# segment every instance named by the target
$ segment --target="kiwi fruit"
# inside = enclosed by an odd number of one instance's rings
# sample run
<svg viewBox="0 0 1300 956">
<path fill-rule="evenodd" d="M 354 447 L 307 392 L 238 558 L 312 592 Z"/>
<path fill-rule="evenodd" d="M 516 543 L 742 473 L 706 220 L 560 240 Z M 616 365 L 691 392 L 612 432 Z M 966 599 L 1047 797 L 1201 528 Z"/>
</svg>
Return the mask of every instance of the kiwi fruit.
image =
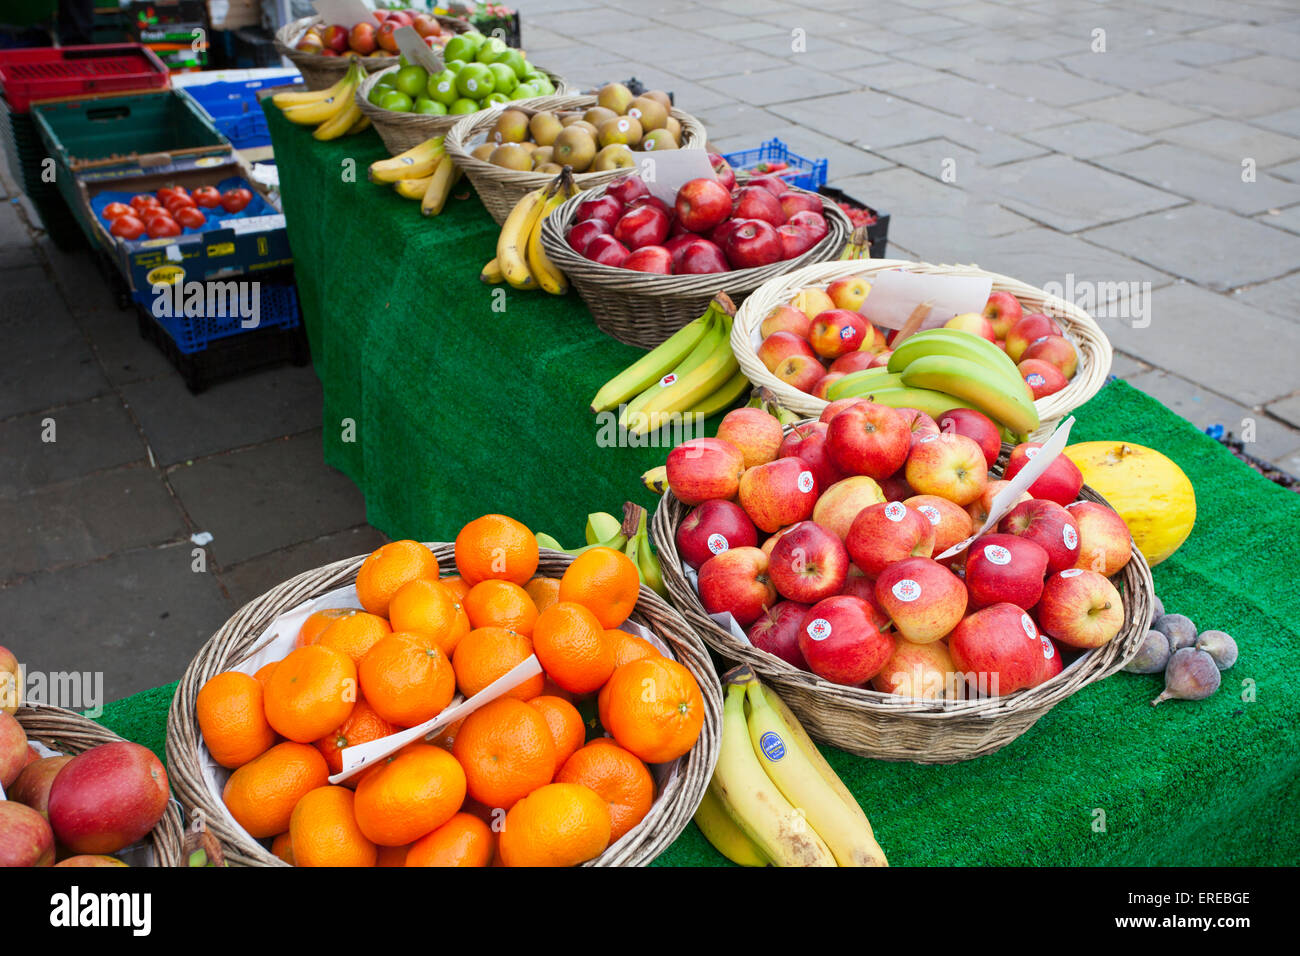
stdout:
<svg viewBox="0 0 1300 956">
<path fill-rule="evenodd" d="M 598 131 L 597 127 L 589 122 L 580 119 L 569 125 L 574 126 L 586 130 L 595 140 L 598 136 Z"/>
<path fill-rule="evenodd" d="M 682 138 L 682 126 L 679 120 L 670 115 L 666 118 L 665 127 L 672 135 L 675 141 L 680 145 Z"/>
<path fill-rule="evenodd" d="M 549 145 L 535 147 L 532 153 L 533 161 L 535 166 L 552 162 L 553 148 Z"/>
<path fill-rule="evenodd" d="M 560 166 L 569 165 L 575 173 L 585 172 L 593 161 L 597 151 L 595 140 L 587 130 L 575 127 L 570 127 L 561 132 L 552 145 L 552 163 Z"/>
<path fill-rule="evenodd" d="M 598 141 L 602 147 L 614 144 L 625 144 L 629 146 L 636 146 L 641 142 L 642 130 L 639 120 L 631 116 L 619 116 L 602 122 L 598 128 Z"/>
<path fill-rule="evenodd" d="M 679 143 L 666 128 L 653 130 L 645 135 L 641 142 L 641 149 L 645 151 L 653 151 L 674 150 L 679 148 Z"/>
<path fill-rule="evenodd" d="M 530 131 L 529 117 L 521 111 L 516 109 L 507 109 L 498 118 L 488 138 L 499 143 L 518 143 L 527 139 Z"/>
<path fill-rule="evenodd" d="M 583 113 L 568 111 L 557 114 L 562 126 L 567 127 L 574 123 L 582 120 Z"/>
<path fill-rule="evenodd" d="M 641 124 L 643 131 L 648 132 L 666 127 L 668 116 L 668 109 L 656 100 L 643 96 L 634 99 L 628 111 L 627 115 L 638 119 Z"/>
<path fill-rule="evenodd" d="M 503 143 L 495 148 L 488 160 L 492 164 L 503 168 L 521 171 L 527 171 L 533 168 L 532 158 L 530 152 L 517 143 Z"/>
<path fill-rule="evenodd" d="M 549 162 L 535 166 L 533 171 L 542 173 L 553 174 L 557 174 L 563 172 L 563 167 L 553 162 Z"/>
<path fill-rule="evenodd" d="M 651 90 L 641 95 L 647 98 L 653 99 L 659 102 L 664 106 L 666 110 L 671 109 L 672 105 L 671 99 L 666 92 L 659 90 Z"/>
<path fill-rule="evenodd" d="M 612 144 L 602 148 L 597 154 L 590 168 L 594 171 L 603 171 L 618 168 L 626 168 L 636 165 L 635 156 L 630 148 L 624 144 Z"/>
<path fill-rule="evenodd" d="M 529 122 L 529 129 L 535 143 L 540 146 L 550 146 L 562 130 L 564 128 L 561 121 L 554 113 L 546 112 L 539 112 L 533 116 Z"/>
<path fill-rule="evenodd" d="M 471 155 L 475 158 L 485 161 L 490 161 L 490 156 L 496 148 L 498 144 L 494 142 L 486 142 L 476 147 L 471 151 Z"/>
<path fill-rule="evenodd" d="M 615 114 L 624 115 L 634 98 L 628 87 L 620 83 L 610 83 L 597 92 L 597 104 L 611 111 Z"/>
<path fill-rule="evenodd" d="M 601 106 L 596 106 L 590 108 L 584 112 L 582 119 L 587 122 L 598 128 L 603 121 L 620 115 L 609 109 Z"/>
</svg>

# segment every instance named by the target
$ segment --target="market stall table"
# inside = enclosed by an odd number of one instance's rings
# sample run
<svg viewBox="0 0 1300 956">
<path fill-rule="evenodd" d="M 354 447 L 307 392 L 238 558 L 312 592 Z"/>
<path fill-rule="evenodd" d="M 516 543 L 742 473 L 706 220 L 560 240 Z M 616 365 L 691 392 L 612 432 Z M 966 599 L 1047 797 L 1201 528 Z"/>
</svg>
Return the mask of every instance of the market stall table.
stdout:
<svg viewBox="0 0 1300 956">
<path fill-rule="evenodd" d="M 829 760 L 865 808 L 893 865 L 1226 865 L 1296 863 L 1300 858 L 1300 825 L 1293 811 L 1300 794 L 1300 731 L 1293 717 L 1300 698 L 1286 671 L 1300 644 L 1300 593 L 1291 582 L 1294 543 L 1300 535 L 1300 497 L 1267 481 L 1170 410 L 1121 382 L 1112 382 L 1077 413 L 1072 442 L 1120 438 L 1159 449 L 1184 469 L 1198 491 L 1197 527 L 1183 549 L 1154 569 L 1156 590 L 1169 610 L 1236 635 L 1242 655 L 1216 695 L 1205 701 L 1148 705 L 1162 687 L 1161 677 L 1119 674 L 1070 696 L 1023 736 L 997 754 L 955 765 L 926 766 L 865 760 L 825 747 Z M 507 290 L 505 311 L 492 311 L 494 288 L 478 283 L 479 268 L 492 256 L 497 229 L 472 193 L 433 220 L 365 179 L 365 165 L 384 153 L 373 133 L 322 145 L 272 112 L 270 119 L 307 326 L 325 395 L 325 455 L 363 489 L 371 522 L 390 535 L 447 541 L 467 519 L 498 509 L 574 544 L 588 510 L 615 510 L 626 497 L 653 506 L 637 475 L 664 458 L 664 448 L 600 448 L 586 400 L 637 353 L 599 334 L 579 299 Z M 161 753 L 172 685 L 109 705 L 102 722 Z M 656 862 L 667 866 L 725 862 L 692 826 Z M 354 158 L 356 182 L 340 175 Z"/>
</svg>

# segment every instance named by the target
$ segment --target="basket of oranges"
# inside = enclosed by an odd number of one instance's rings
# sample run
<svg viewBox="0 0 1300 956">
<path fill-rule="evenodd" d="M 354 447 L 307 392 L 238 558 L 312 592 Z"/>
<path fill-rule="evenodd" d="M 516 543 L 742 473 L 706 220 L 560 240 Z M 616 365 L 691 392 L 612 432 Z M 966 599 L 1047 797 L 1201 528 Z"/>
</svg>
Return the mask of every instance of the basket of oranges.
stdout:
<svg viewBox="0 0 1300 956">
<path fill-rule="evenodd" d="M 645 865 L 675 839 L 694 814 L 711 776 L 720 740 L 722 699 L 707 651 L 685 620 L 641 582 L 631 559 L 610 548 L 591 548 L 576 556 L 540 549 L 528 528 L 504 515 L 484 515 L 462 528 L 453 545 L 395 541 L 366 556 L 340 561 L 294 577 L 241 608 L 200 651 L 180 682 L 168 719 L 167 753 L 177 797 L 192 812 L 199 810 L 235 865 Z"/>
</svg>

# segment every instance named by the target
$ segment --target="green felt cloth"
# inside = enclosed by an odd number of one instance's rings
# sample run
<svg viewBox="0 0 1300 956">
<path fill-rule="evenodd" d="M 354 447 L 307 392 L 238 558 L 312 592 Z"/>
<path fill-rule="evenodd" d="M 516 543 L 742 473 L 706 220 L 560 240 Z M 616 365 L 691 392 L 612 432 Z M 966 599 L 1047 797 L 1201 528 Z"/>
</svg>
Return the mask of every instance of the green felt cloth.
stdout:
<svg viewBox="0 0 1300 956">
<path fill-rule="evenodd" d="M 957 765 L 933 766 L 867 761 L 826 747 L 829 759 L 870 815 L 880 843 L 893 864 L 1234 865 L 1300 863 L 1298 697 L 1285 669 L 1297 653 L 1300 591 L 1291 584 L 1294 543 L 1300 536 L 1300 497 L 1269 483 L 1170 410 L 1121 382 L 1112 382 L 1078 412 L 1072 441 L 1121 438 L 1159 449 L 1183 467 L 1198 491 L 1197 526 L 1185 546 L 1153 572 L 1166 608 L 1237 636 L 1242 655 L 1215 696 L 1203 702 L 1148 703 L 1163 686 L 1160 677 L 1121 674 L 1078 691 L 1001 752 Z M 662 449 L 597 449 L 586 403 L 597 387 L 637 353 L 599 335 L 580 299 L 511 292 L 506 313 L 494 313 L 477 271 L 492 254 L 496 230 L 475 197 L 454 201 L 438 220 L 422 220 L 414 206 L 364 181 L 364 165 L 383 151 L 371 132 L 336 144 L 318 144 L 271 112 L 292 247 L 318 371 L 325 386 L 326 459 L 352 476 L 366 494 L 370 520 L 390 535 L 448 541 L 464 521 L 492 509 L 507 513 L 576 544 L 587 510 L 616 510 L 625 497 L 651 505 L 636 476 L 665 457 Z M 105 723 L 158 750 L 171 687 L 131 697 L 107 708 Z M 726 863 L 691 825 L 657 861 L 658 865 L 715 865 Z M 361 182 L 340 185 L 338 171 L 347 156 L 356 156 Z M 357 443 L 342 443 L 336 422 L 356 418 Z M 1243 680 L 1254 682 L 1256 701 L 1242 702 Z"/>
</svg>

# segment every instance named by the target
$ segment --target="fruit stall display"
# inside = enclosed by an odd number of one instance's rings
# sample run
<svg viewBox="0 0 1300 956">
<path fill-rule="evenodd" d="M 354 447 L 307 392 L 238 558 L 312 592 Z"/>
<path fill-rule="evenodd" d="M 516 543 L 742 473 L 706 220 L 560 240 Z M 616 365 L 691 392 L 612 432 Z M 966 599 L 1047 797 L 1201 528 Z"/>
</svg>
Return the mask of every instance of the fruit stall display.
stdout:
<svg viewBox="0 0 1300 956">
<path fill-rule="evenodd" d="M 777 277 L 754 293 L 737 314 L 732 341 L 739 363 L 754 384 L 769 388 L 783 406 L 812 417 L 839 398 L 872 396 L 877 403 L 922 409 L 933 417 L 952 408 L 971 407 L 993 417 L 1009 436 L 1044 437 L 1061 418 L 1093 396 L 1107 379 L 1113 357 L 1109 341 L 1091 317 L 1079 307 L 1017 280 L 970 267 L 939 266 L 902 260 L 874 260 L 819 264 Z M 861 312 L 877 274 L 898 268 L 914 274 L 990 277 L 994 287 L 982 311 L 949 317 L 941 326 L 902 337 L 910 329 L 888 330 L 873 325 Z"/>
<path fill-rule="evenodd" d="M 362 558 L 346 560 L 299 575 L 245 606 L 201 650 L 183 677 L 168 718 L 168 756 L 180 799 L 201 809 L 231 863 L 249 865 L 565 865 L 643 865 L 660 853 L 688 823 L 708 783 L 717 755 L 722 703 L 707 651 L 686 623 L 647 586 L 637 563 L 622 550 L 596 545 L 573 555 L 540 549 L 532 531 L 504 515 L 483 515 L 461 528 L 453 545 L 395 541 Z M 357 767 L 349 762 L 348 747 L 381 747 Z"/>
</svg>

